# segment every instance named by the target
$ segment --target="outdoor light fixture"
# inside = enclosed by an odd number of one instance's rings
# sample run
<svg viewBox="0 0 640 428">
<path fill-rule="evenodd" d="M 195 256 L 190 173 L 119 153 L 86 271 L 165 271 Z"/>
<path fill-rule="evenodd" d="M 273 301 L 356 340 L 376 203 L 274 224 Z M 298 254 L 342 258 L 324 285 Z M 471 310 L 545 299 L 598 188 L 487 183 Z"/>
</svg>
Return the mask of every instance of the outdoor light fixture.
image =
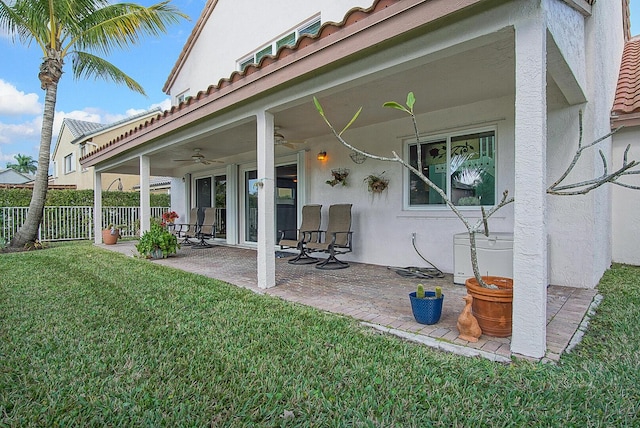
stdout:
<svg viewBox="0 0 640 428">
<path fill-rule="evenodd" d="M 317 156 L 317 160 L 323 161 L 327 159 L 327 155 L 326 151 L 320 151 Z"/>
<path fill-rule="evenodd" d="M 122 179 L 118 177 L 110 183 L 106 190 L 107 191 L 109 191 L 112 185 L 118 182 L 117 190 L 119 191 L 123 191 L 123 185 L 121 180 Z"/>
</svg>

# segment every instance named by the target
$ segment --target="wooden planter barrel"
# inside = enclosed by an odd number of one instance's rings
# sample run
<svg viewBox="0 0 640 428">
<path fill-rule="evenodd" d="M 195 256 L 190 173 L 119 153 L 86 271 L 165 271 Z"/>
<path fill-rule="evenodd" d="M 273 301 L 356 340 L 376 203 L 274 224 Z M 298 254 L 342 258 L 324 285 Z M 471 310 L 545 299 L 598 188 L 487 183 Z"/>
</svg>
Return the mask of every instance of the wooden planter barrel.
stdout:
<svg viewBox="0 0 640 428">
<path fill-rule="evenodd" d="M 487 276 L 482 278 L 486 283 L 496 285 L 499 289 L 491 289 L 480 286 L 475 278 L 468 278 L 465 282 L 468 293 L 472 295 L 473 299 L 472 306 L 472 311 L 478 322 L 483 334 L 496 337 L 506 337 L 511 336 L 512 330 L 512 312 L 513 290 L 513 280 L 510 278 Z"/>
</svg>

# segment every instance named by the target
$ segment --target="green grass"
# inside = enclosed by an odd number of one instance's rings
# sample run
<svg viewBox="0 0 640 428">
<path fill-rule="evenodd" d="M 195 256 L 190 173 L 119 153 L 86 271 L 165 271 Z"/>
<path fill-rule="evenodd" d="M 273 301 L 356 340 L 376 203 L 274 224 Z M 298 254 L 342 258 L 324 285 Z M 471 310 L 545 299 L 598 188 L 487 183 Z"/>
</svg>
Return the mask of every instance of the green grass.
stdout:
<svg viewBox="0 0 640 428">
<path fill-rule="evenodd" d="M 81 244 L 68 244 L 28 253 L 0 254 L 0 426 L 355 426 L 412 427 L 445 426 L 640 426 L 640 268 L 617 265 L 604 276 L 599 290 L 605 297 L 582 343 L 556 365 L 516 361 L 510 365 L 452 355 L 369 331 L 353 320 L 261 295 L 220 282 Z"/>
</svg>

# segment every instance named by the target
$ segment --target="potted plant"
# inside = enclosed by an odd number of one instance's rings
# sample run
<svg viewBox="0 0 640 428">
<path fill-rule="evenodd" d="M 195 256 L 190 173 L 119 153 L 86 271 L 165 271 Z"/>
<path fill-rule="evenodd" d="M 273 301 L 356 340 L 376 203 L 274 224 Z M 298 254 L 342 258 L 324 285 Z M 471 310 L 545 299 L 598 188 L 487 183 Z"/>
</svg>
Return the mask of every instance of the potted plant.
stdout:
<svg viewBox="0 0 640 428">
<path fill-rule="evenodd" d="M 349 169 L 340 168 L 338 169 L 333 169 L 331 172 L 333 178 L 330 180 L 328 180 L 325 182 L 333 187 L 338 184 L 342 184 L 342 186 L 346 186 L 347 182 L 346 180 L 349 174 Z"/>
<path fill-rule="evenodd" d="M 428 325 L 435 324 L 440 320 L 442 309 L 444 296 L 441 287 L 435 287 L 435 291 L 425 291 L 423 284 L 418 284 L 416 292 L 412 292 L 409 294 L 413 315 L 416 321 L 421 324 L 426 324 Z"/>
<path fill-rule="evenodd" d="M 381 193 L 386 190 L 389 184 L 389 179 L 384 177 L 384 172 L 380 174 L 371 174 L 367 176 L 364 180 L 365 183 L 367 183 L 368 191 L 374 193 Z"/>
<path fill-rule="evenodd" d="M 175 220 L 179 218 L 179 215 L 174 211 L 167 211 L 162 214 L 162 220 L 163 224 L 172 224 L 176 221 Z"/>
<path fill-rule="evenodd" d="M 417 165 L 413 165 L 392 150 L 392 157 L 378 156 L 356 148 L 347 142 L 342 135 L 356 120 L 362 109 L 358 110 L 342 131 L 338 132 L 327 118 L 318 100 L 314 97 L 315 107 L 338 141 L 348 148 L 366 157 L 379 160 L 399 163 L 414 174 L 439 195 L 447 206 L 463 223 L 469 235 L 471 261 L 474 277 L 467 280 L 467 289 L 473 297 L 472 309 L 484 333 L 506 337 L 511 335 L 513 281 L 509 278 L 482 276 L 478 267 L 476 233 L 488 234 L 488 219 L 500 209 L 515 201 L 505 190 L 500 201 L 488 210 L 480 206 L 481 218 L 474 223 L 467 219 L 445 192 L 427 177 L 423 172 L 422 157 L 420 151 L 420 136 L 414 111 L 415 97 L 410 91 L 404 106 L 396 102 L 385 102 L 384 106 L 402 111 L 411 117 L 414 127 L 415 137 L 418 144 Z M 586 145 L 582 145 L 582 114 L 580 111 L 579 122 L 580 132 L 577 150 L 571 163 L 562 175 L 546 190 L 549 195 L 574 195 L 585 194 L 609 182 L 616 182 L 621 176 L 640 173 L 632 169 L 640 165 L 638 161 L 628 161 L 627 156 L 630 146 L 625 151 L 622 167 L 614 171 L 608 171 L 605 155 L 600 151 L 604 172 L 601 176 L 581 182 L 562 184 L 573 169 L 584 150 L 592 147 L 605 140 L 620 129 L 620 127 Z M 495 306 L 502 306 L 498 311 L 493 313 Z M 465 160 L 457 158 L 458 166 Z"/>
<path fill-rule="evenodd" d="M 154 221 L 152 222 L 149 230 L 144 232 L 136 246 L 136 248 L 141 257 L 150 258 L 166 258 L 172 254 L 176 254 L 179 247 L 177 237 L 160 224 Z"/>
<path fill-rule="evenodd" d="M 104 244 L 108 245 L 112 245 L 116 244 L 118 239 L 120 235 L 120 231 L 118 227 L 116 227 L 112 224 L 109 224 L 108 228 L 107 228 L 102 231 L 102 239 Z"/>
</svg>

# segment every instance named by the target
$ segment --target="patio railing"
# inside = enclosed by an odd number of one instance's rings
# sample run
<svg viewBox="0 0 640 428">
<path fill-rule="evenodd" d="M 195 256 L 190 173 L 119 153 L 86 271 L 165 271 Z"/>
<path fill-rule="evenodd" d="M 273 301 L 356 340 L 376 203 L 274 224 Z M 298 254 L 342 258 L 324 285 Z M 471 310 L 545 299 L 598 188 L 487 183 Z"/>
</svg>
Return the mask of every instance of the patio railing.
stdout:
<svg viewBox="0 0 640 428">
<path fill-rule="evenodd" d="M 93 206 L 73 206 L 51 207 L 44 207 L 44 213 L 38 234 L 40 241 L 89 240 L 94 238 L 93 229 Z M 111 224 L 121 229 L 121 237 L 135 237 L 139 226 L 139 207 L 102 207 L 102 229 Z M 0 207 L 0 240 L 7 242 L 12 238 L 25 221 L 28 207 Z M 161 218 L 162 213 L 168 210 L 168 207 L 151 207 L 151 215 L 155 218 Z"/>
</svg>

